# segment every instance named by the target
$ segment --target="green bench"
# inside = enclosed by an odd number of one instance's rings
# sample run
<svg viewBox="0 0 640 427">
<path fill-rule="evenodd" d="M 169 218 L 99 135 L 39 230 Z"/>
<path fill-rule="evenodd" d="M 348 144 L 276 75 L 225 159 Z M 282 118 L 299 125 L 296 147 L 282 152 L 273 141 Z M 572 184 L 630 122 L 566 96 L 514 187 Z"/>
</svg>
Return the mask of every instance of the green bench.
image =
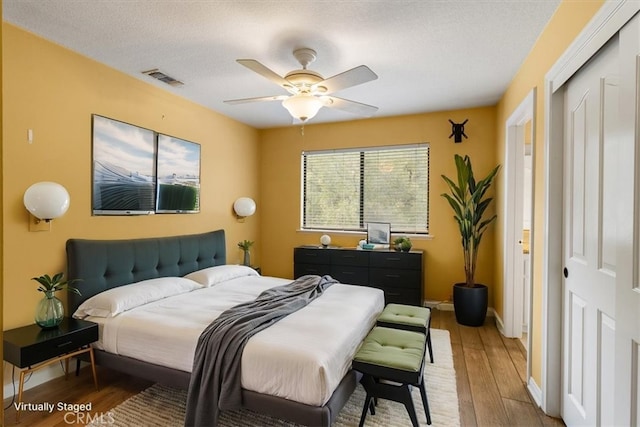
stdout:
<svg viewBox="0 0 640 427">
<path fill-rule="evenodd" d="M 411 386 L 419 387 L 428 425 L 432 424 L 431 420 L 424 380 L 424 365 L 426 342 L 426 335 L 418 332 L 375 326 L 365 338 L 360 348 L 354 357 L 352 368 L 363 374 L 361 382 L 366 392 L 366 397 L 359 425 L 363 426 L 368 410 L 375 416 L 375 403 L 378 397 L 403 403 L 414 427 L 418 427 L 417 417 L 411 394 Z"/>
<path fill-rule="evenodd" d="M 379 316 L 377 320 L 377 325 L 385 327 L 401 329 L 418 332 L 425 334 L 431 363 L 434 362 L 430 333 L 431 313 L 431 309 L 424 307 L 396 304 L 388 304 Z"/>
</svg>

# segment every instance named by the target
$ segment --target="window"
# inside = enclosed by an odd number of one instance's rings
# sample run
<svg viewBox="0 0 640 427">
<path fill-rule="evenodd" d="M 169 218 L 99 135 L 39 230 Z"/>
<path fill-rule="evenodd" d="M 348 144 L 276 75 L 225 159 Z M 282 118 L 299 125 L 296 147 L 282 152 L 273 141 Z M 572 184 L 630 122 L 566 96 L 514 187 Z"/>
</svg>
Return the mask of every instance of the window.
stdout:
<svg viewBox="0 0 640 427">
<path fill-rule="evenodd" d="M 384 222 L 391 223 L 391 232 L 398 233 L 427 234 L 428 230 L 429 145 L 425 144 L 323 151 L 310 151 L 302 153 L 302 228 L 307 229 L 319 229 L 365 231 L 367 222 Z"/>
</svg>

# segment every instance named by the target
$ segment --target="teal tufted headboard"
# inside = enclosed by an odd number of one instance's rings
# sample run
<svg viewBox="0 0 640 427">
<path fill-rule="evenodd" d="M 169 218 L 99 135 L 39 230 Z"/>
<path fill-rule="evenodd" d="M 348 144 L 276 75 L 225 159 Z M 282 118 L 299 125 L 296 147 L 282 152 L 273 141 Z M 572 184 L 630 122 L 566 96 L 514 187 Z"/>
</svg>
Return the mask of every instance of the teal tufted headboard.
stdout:
<svg viewBox="0 0 640 427">
<path fill-rule="evenodd" d="M 218 265 L 226 265 L 226 250 L 224 229 L 200 234 L 138 239 L 116 240 L 101 240 L 69 239 L 66 244 L 68 275 L 69 280 L 81 279 L 75 285 L 83 295 L 69 293 L 69 309 L 71 315 L 83 301 L 99 293 L 112 288 L 152 278 L 175 276 L 180 277 L 197 270 Z"/>
</svg>

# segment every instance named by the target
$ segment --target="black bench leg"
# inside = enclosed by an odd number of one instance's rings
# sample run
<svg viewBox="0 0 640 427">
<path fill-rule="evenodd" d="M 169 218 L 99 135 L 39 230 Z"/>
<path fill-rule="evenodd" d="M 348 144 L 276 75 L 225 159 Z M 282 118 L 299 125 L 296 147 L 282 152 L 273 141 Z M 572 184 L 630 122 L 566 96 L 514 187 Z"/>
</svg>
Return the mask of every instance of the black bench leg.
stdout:
<svg viewBox="0 0 640 427">
<path fill-rule="evenodd" d="M 372 396 L 368 393 L 367 393 L 361 416 L 360 422 L 359 423 L 359 427 L 363 427 L 366 416 L 368 411 L 371 406 L 371 404 Z"/>
<path fill-rule="evenodd" d="M 430 330 L 429 330 L 426 336 L 426 340 L 427 344 L 431 363 L 434 363 L 434 359 L 432 349 L 432 345 L 431 341 Z"/>
<path fill-rule="evenodd" d="M 427 396 L 424 379 L 419 386 L 423 404 L 428 425 L 431 425 L 431 420 L 430 413 Z"/>
<path fill-rule="evenodd" d="M 412 423 L 412 427 L 419 427 L 419 422 L 418 424 L 416 413 L 411 394 L 411 391 L 408 385 L 404 384 L 400 391 L 399 389 L 401 395 L 399 401 L 403 403 L 408 413 Z"/>
</svg>

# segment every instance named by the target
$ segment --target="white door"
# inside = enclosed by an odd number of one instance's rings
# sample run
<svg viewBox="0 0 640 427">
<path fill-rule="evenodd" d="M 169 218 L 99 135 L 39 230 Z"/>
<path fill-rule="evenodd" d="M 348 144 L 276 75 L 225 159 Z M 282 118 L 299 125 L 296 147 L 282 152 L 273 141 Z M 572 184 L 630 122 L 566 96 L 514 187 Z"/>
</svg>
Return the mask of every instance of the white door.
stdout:
<svg viewBox="0 0 640 427">
<path fill-rule="evenodd" d="M 637 15 L 620 31 L 620 130 L 618 140 L 619 153 L 617 159 L 612 159 L 618 170 L 618 196 L 614 202 L 617 204 L 617 229 L 618 233 L 617 258 L 617 290 L 616 301 L 617 319 L 616 326 L 615 403 L 616 425 L 635 426 L 640 424 L 640 352 L 640 159 L 638 111 L 639 91 L 637 83 L 640 72 L 640 19 Z"/>
<path fill-rule="evenodd" d="M 617 156 L 616 139 L 618 135 L 618 36 L 609 41 L 565 86 L 564 123 L 565 133 L 563 256 L 564 260 L 563 317 L 563 370 L 562 415 L 566 425 L 612 425 L 614 418 L 614 389 L 616 309 L 616 220 Z"/>
</svg>

